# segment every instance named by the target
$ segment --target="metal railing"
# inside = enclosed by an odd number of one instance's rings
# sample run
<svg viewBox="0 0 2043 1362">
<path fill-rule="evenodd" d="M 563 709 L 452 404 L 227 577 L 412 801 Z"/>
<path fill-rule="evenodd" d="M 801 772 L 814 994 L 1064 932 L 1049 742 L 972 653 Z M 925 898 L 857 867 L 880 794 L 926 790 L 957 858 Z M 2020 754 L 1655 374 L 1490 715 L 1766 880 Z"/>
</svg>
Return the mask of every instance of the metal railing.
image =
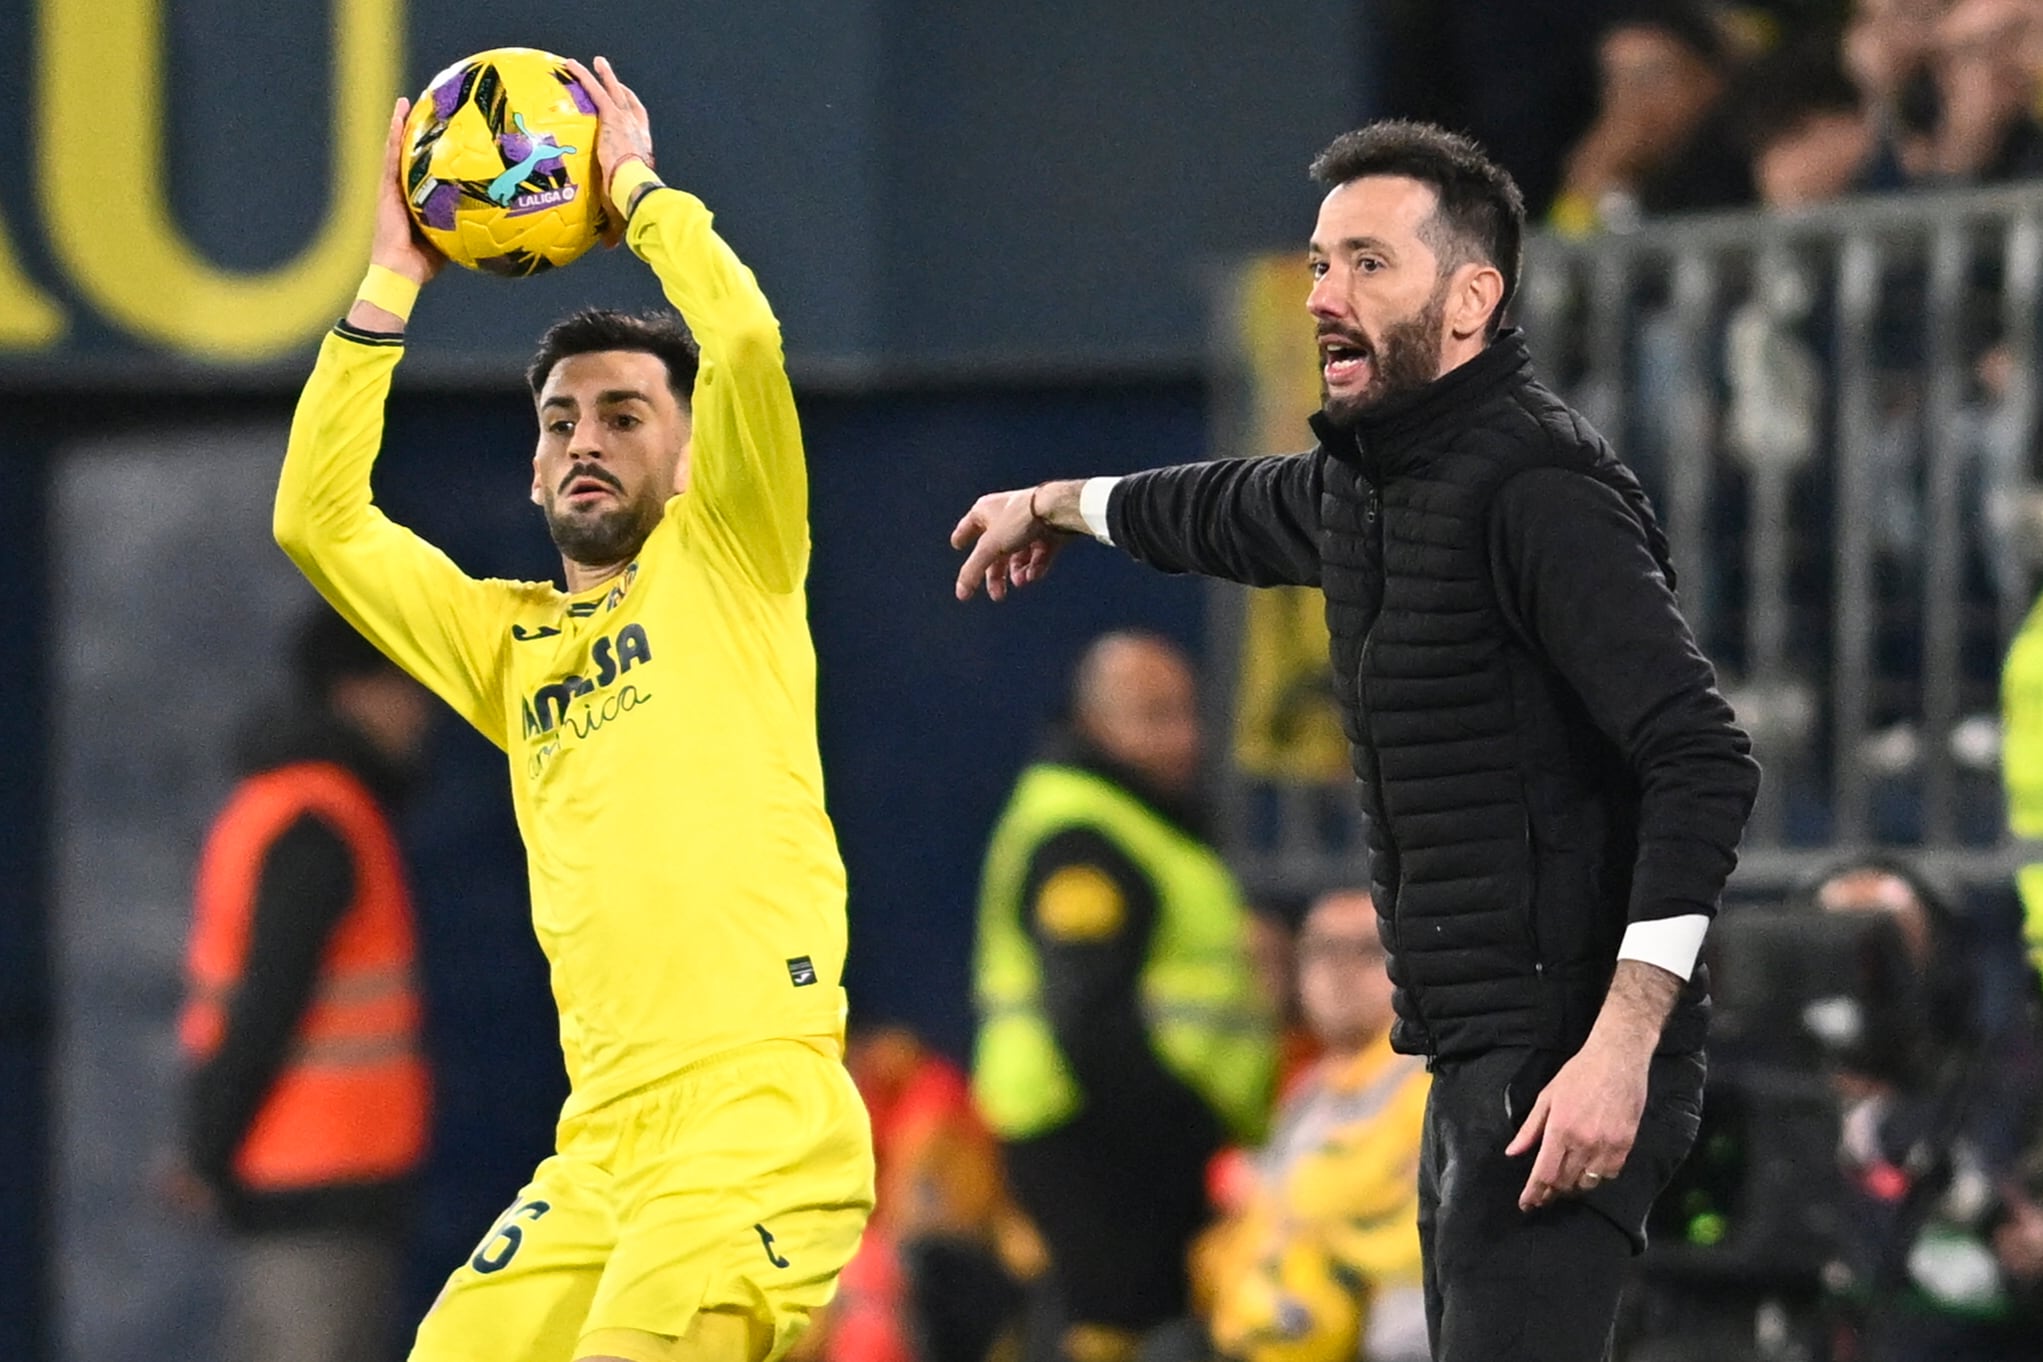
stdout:
<svg viewBox="0 0 2043 1362">
<path fill-rule="evenodd" d="M 2043 548 L 2043 496 L 2037 492 L 2039 303 L 2043 303 L 2043 186 L 1853 201 L 1791 214 L 1737 213 L 1676 220 L 1621 234 L 1531 242 L 1517 313 L 1544 378 L 1601 429 L 1649 487 L 1672 540 L 1684 609 L 1756 743 L 1768 775 L 1747 839 L 1739 885 L 1761 891 L 1799 880 L 1849 846 L 1902 846 L 1949 878 L 1981 883 L 2006 877 L 2018 856 L 2006 836 L 1997 766 L 1999 662 L 2032 601 Z M 1338 773 L 1254 770 L 1237 760 L 1225 779 L 1225 837 L 1247 880 L 1264 892 L 1299 893 L 1358 872 L 1361 852 L 1351 793 Z M 1223 447 L 1255 449 L 1254 394 L 1238 337 L 1220 357 Z M 1250 604 L 1232 588 L 1216 594 L 1215 639 L 1231 708 L 1249 700 L 1242 669 Z"/>
</svg>

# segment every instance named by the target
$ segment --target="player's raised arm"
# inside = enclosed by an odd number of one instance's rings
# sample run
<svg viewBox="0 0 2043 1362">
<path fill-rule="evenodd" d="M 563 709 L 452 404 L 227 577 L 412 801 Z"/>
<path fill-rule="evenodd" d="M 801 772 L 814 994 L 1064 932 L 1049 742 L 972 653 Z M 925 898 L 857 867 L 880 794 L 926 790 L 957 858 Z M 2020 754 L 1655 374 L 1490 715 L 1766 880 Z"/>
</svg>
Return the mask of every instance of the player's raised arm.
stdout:
<svg viewBox="0 0 2043 1362">
<path fill-rule="evenodd" d="M 407 102 L 400 100 L 393 118 L 368 275 L 346 318 L 325 340 L 295 412 L 275 505 L 274 532 L 278 543 L 333 606 L 375 644 L 500 746 L 506 742 L 496 680 L 512 597 L 502 588 L 471 579 L 440 551 L 389 520 L 374 503 L 369 479 L 382 442 L 384 408 L 393 372 L 402 354 L 405 322 L 418 289 L 436 274 L 442 258 L 416 238 L 398 187 L 396 166 Z"/>
<path fill-rule="evenodd" d="M 596 57 L 593 70 L 570 59 L 569 67 L 589 91 L 600 118 L 596 159 L 614 219 L 625 221 L 625 241 L 653 270 L 700 345 L 702 363 L 694 389 L 689 492 L 728 537 L 762 585 L 773 591 L 795 590 L 805 578 L 808 557 L 807 484 L 801 434 L 785 369 L 779 323 L 752 272 L 713 230 L 711 212 L 693 195 L 666 187 L 655 174 L 648 115 L 639 97 L 619 80 L 606 58 Z"/>
</svg>

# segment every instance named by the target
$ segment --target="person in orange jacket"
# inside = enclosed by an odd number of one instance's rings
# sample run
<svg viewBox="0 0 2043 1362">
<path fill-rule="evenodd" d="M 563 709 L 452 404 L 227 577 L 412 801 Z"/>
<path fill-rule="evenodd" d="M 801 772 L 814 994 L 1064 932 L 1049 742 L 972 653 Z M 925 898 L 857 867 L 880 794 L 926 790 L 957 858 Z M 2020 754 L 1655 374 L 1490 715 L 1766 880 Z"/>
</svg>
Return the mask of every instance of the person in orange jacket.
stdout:
<svg viewBox="0 0 2043 1362">
<path fill-rule="evenodd" d="M 189 1079 L 180 1164 L 168 1178 L 174 1200 L 218 1213 L 235 1241 L 229 1271 L 229 1330 L 238 1356 L 329 1362 L 372 1362 L 389 1348 L 410 1185 L 428 1146 L 430 1111 L 412 901 L 391 816 L 428 731 L 431 703 L 424 691 L 323 605 L 299 626 L 292 649 L 298 704 L 252 732 L 241 756 L 242 775 L 208 832 L 199 864 L 187 964 L 189 992 L 178 1026 Z"/>
</svg>

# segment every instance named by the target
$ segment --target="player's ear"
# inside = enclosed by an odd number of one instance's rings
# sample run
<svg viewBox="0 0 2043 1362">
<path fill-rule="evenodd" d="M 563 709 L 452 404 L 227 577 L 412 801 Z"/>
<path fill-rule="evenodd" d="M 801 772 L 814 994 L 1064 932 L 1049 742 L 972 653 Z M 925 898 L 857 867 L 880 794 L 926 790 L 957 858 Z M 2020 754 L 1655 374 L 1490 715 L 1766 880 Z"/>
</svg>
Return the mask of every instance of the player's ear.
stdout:
<svg viewBox="0 0 2043 1362">
<path fill-rule="evenodd" d="M 1459 267 L 1450 287 L 1450 328 L 1456 336 L 1470 337 L 1488 329 L 1490 317 L 1502 303 L 1503 283 L 1501 272 L 1491 265 L 1472 263 Z"/>
</svg>

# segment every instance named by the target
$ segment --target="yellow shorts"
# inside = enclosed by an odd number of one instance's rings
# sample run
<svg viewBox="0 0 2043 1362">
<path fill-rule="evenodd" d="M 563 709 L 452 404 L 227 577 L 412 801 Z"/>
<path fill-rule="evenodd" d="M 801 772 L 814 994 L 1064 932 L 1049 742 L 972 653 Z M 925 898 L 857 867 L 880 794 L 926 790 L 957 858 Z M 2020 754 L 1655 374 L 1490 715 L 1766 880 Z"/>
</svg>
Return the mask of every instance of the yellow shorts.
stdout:
<svg viewBox="0 0 2043 1362">
<path fill-rule="evenodd" d="M 766 1042 L 712 1058 L 560 1125 L 556 1154 L 545 1160 L 465 1264 L 455 1271 L 419 1329 L 410 1362 L 573 1362 L 584 1336 L 624 1329 L 678 1338 L 701 1310 L 720 1309 L 744 1312 L 761 1335 L 770 1330 L 773 1358 L 785 1351 L 834 1292 L 838 1273 L 856 1249 L 874 1197 L 869 1117 L 842 1064 L 804 1043 Z"/>
</svg>

